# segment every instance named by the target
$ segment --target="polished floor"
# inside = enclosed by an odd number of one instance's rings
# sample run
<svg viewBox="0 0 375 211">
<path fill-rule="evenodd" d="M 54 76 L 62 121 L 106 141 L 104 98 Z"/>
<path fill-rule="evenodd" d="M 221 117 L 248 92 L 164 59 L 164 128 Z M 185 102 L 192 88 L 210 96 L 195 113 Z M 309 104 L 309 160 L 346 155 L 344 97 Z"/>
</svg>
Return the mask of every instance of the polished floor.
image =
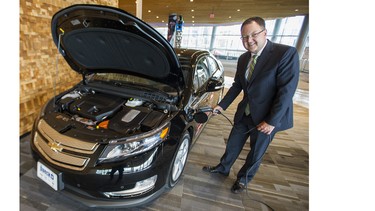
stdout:
<svg viewBox="0 0 375 211">
<path fill-rule="evenodd" d="M 294 128 L 277 134 L 266 153 L 260 168 L 253 180 L 248 186 L 248 191 L 240 194 L 231 194 L 230 189 L 236 178 L 236 174 L 243 163 L 249 149 L 249 144 L 244 148 L 232 168 L 229 176 L 211 175 L 202 171 L 202 166 L 217 164 L 225 148 L 225 144 L 231 128 L 230 123 L 222 116 L 212 117 L 188 156 L 188 162 L 181 180 L 172 190 L 163 194 L 160 198 L 145 206 L 127 210 L 212 210 L 273 210 L 277 211 L 290 210 L 300 211 L 309 209 L 309 120 L 308 97 L 308 80 L 304 79 L 307 75 L 303 75 L 294 99 Z M 29 136 L 25 136 L 20 139 L 20 210 L 81 210 L 104 210 L 100 208 L 89 208 L 52 189 L 37 178 L 29 148 Z M 224 113 L 228 118 L 233 119 L 236 106 L 241 95 L 236 100 Z M 227 83 L 230 84 L 231 73 L 233 64 L 225 64 L 228 78 Z M 121 209 L 104 209 L 108 210 L 123 210 Z"/>
</svg>

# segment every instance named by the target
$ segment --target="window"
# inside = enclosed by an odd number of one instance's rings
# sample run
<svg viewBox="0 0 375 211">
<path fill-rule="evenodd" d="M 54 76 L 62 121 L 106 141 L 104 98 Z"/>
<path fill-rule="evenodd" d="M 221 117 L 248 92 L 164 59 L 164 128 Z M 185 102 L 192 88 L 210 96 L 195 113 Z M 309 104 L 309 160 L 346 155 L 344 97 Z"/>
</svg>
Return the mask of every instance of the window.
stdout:
<svg viewBox="0 0 375 211">
<path fill-rule="evenodd" d="M 241 23 L 229 26 L 185 26 L 183 29 L 181 47 L 182 48 L 205 49 L 210 51 L 214 54 L 216 58 L 230 60 L 237 60 L 240 55 L 246 51 L 243 46 L 242 42 L 239 38 L 241 35 L 240 31 Z M 304 16 L 294 16 L 285 18 L 266 20 L 267 38 L 273 42 L 284 44 L 296 47 L 298 37 L 304 20 Z M 161 28 L 155 28 L 166 37 L 166 27 Z"/>
<path fill-rule="evenodd" d="M 214 27 L 210 26 L 212 27 L 185 27 L 182 36 L 181 46 L 184 48 L 199 49 L 209 49 L 210 47 L 211 38 L 212 34 L 212 28 Z"/>
<path fill-rule="evenodd" d="M 207 61 L 206 57 L 204 57 L 198 61 L 197 64 L 194 79 L 194 89 L 197 90 L 203 86 L 208 80 L 210 75 L 209 72 L 209 65 Z"/>
<path fill-rule="evenodd" d="M 219 78 L 221 74 L 221 70 L 220 72 L 218 65 L 214 59 L 210 57 L 207 57 L 207 61 L 208 63 L 210 76 L 214 75 L 213 76 L 213 78 Z"/>
</svg>

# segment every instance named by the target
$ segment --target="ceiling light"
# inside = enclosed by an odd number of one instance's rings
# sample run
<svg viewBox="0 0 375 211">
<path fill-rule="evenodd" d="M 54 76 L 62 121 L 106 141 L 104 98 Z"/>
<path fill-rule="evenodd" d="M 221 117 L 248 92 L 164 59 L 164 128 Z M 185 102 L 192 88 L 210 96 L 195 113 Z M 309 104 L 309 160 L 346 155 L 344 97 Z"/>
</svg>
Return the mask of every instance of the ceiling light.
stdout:
<svg viewBox="0 0 375 211">
<path fill-rule="evenodd" d="M 195 23 L 194 19 L 192 22 L 193 23 Z"/>
<path fill-rule="evenodd" d="M 298 10 L 300 9 L 295 9 L 296 12 L 300 11 Z"/>
<path fill-rule="evenodd" d="M 194 18 L 194 16 L 191 17 Z"/>
<path fill-rule="evenodd" d="M 152 10 L 148 10 L 149 14 L 151 11 Z"/>
<path fill-rule="evenodd" d="M 231 18 L 231 16 L 227 17 L 230 18 Z"/>
<path fill-rule="evenodd" d="M 191 12 L 194 12 L 194 9 L 192 9 Z"/>
<path fill-rule="evenodd" d="M 159 17 L 160 16 L 156 16 L 157 20 Z"/>
<path fill-rule="evenodd" d="M 237 12 L 241 11 L 239 10 L 241 9 L 237 9 Z"/>
<path fill-rule="evenodd" d="M 193 2 L 195 0 L 190 0 L 190 2 Z"/>
</svg>

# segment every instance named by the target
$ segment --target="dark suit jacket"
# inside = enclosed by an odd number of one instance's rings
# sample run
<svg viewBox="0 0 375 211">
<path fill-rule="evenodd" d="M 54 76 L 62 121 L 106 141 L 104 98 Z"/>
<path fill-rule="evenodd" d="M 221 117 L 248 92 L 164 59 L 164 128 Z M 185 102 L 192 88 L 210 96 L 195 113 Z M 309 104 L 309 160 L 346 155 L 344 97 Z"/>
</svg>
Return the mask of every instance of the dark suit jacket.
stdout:
<svg viewBox="0 0 375 211">
<path fill-rule="evenodd" d="M 256 125 L 264 121 L 271 125 L 275 126 L 275 131 L 285 130 L 293 127 L 293 103 L 292 99 L 298 84 L 299 78 L 299 57 L 296 48 L 289 46 L 273 43 L 269 39 L 266 45 L 257 61 L 254 71 L 249 82 L 245 78 L 246 67 L 251 57 L 251 53 L 247 52 L 241 55 L 238 60 L 237 69 L 233 85 L 219 104 L 224 110 L 231 104 L 241 91 L 244 91 L 243 99 L 238 105 L 233 122 L 239 122 L 244 114 L 244 112 L 247 102 L 250 102 L 250 112 L 253 120 Z"/>
</svg>

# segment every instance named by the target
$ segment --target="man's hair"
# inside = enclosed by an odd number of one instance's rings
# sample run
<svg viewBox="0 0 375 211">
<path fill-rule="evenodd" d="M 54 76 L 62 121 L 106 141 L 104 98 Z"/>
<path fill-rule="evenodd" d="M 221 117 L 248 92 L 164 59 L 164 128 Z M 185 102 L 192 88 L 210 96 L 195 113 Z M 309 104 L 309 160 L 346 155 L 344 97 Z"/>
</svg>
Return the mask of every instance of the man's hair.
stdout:
<svg viewBox="0 0 375 211">
<path fill-rule="evenodd" d="M 253 17 L 249 18 L 243 22 L 241 26 L 241 31 L 244 26 L 253 22 L 255 22 L 264 29 L 266 28 L 265 24 L 265 20 L 263 18 L 259 17 Z"/>
</svg>

